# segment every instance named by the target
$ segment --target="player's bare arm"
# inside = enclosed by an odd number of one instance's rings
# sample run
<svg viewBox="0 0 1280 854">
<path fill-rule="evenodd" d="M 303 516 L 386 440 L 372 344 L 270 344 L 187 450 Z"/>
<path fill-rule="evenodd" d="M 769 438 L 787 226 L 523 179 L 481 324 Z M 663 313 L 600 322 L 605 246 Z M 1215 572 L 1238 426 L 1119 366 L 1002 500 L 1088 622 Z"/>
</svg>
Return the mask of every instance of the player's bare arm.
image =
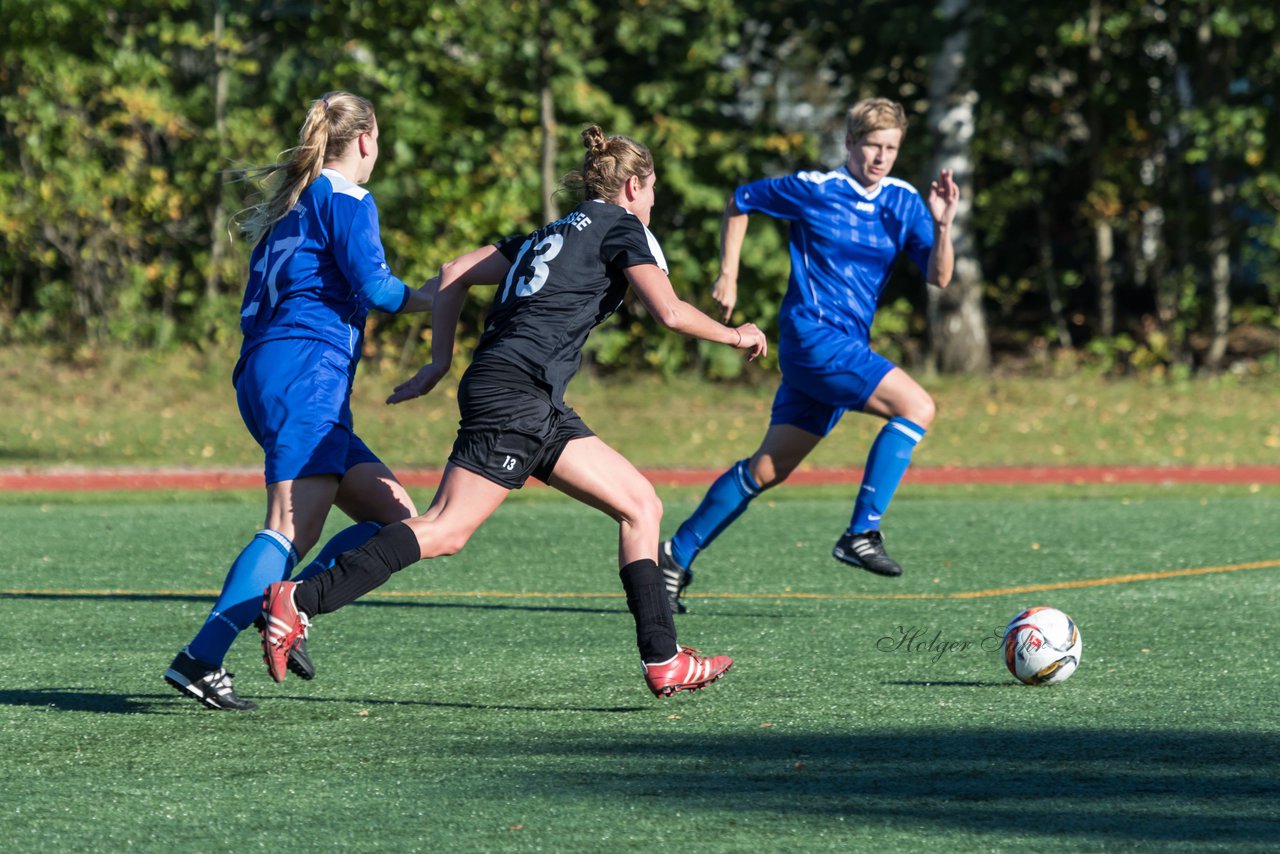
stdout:
<svg viewBox="0 0 1280 854">
<path fill-rule="evenodd" d="M 712 289 L 712 298 L 721 307 L 721 319 L 727 323 L 731 316 L 736 303 L 737 293 L 737 282 L 740 264 L 740 253 L 748 225 L 748 215 L 739 210 L 734 199 L 731 195 L 725 209 L 721 227 L 721 269 Z"/>
<path fill-rule="evenodd" d="M 718 322 L 676 295 L 666 274 L 658 266 L 645 264 L 627 268 L 625 272 L 632 287 L 650 312 L 663 326 L 673 331 L 692 337 L 728 345 L 747 352 L 749 360 L 765 355 L 768 349 L 766 337 L 753 323 L 747 323 L 737 327 L 729 327 Z"/>
<path fill-rule="evenodd" d="M 451 366 L 457 325 L 468 290 L 473 285 L 496 284 L 503 279 L 511 265 L 493 244 L 465 254 L 444 264 L 438 276 L 431 308 L 432 314 L 432 361 L 421 368 L 413 377 L 397 386 L 386 400 L 389 405 L 426 395 L 447 375 Z"/>
<path fill-rule="evenodd" d="M 419 289 L 410 289 L 408 299 L 399 313 L 407 313 L 427 311 L 431 309 L 439 283 L 439 274 L 428 279 Z"/>
<path fill-rule="evenodd" d="M 950 283 L 954 270 L 954 250 L 951 237 L 951 226 L 956 215 L 960 192 L 951 170 L 940 170 L 938 178 L 931 182 L 927 205 L 934 222 L 934 246 L 930 254 L 927 275 L 927 282 L 944 288 Z"/>
</svg>

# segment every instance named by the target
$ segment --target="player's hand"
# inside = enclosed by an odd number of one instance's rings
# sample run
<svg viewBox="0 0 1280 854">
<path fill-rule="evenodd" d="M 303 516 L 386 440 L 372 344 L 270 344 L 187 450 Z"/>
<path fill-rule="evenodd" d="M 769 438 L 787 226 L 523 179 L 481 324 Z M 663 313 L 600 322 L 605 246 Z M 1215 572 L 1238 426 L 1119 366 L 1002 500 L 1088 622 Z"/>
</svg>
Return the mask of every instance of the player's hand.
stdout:
<svg viewBox="0 0 1280 854">
<path fill-rule="evenodd" d="M 737 282 L 722 272 L 713 285 L 712 290 L 712 298 L 721 308 L 721 322 L 727 323 L 731 316 L 736 303 L 737 293 Z"/>
<path fill-rule="evenodd" d="M 765 335 L 752 323 L 747 323 L 735 328 L 739 336 L 739 340 L 734 348 L 748 352 L 748 362 L 767 354 L 768 347 Z"/>
<path fill-rule="evenodd" d="M 417 372 L 415 376 L 397 386 L 386 400 L 386 404 L 395 404 L 422 396 L 430 392 L 449 371 L 449 365 L 437 365 L 433 363 L 426 365 Z"/>
<path fill-rule="evenodd" d="M 928 200 L 928 208 L 933 219 L 938 225 L 949 226 L 955 218 L 960 192 L 958 185 L 954 181 L 953 170 L 945 169 L 940 171 L 938 178 L 931 182 Z"/>
<path fill-rule="evenodd" d="M 426 297 L 434 300 L 439 288 L 440 281 L 440 277 L 438 274 L 428 279 L 418 290 Z"/>
</svg>

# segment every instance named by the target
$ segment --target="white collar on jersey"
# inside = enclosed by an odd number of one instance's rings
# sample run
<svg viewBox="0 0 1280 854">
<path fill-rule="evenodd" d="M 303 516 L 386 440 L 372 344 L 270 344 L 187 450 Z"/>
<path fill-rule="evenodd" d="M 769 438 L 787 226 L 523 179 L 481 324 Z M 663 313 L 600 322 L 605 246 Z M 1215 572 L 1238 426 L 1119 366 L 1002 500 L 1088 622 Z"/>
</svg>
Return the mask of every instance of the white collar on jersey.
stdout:
<svg viewBox="0 0 1280 854">
<path fill-rule="evenodd" d="M 844 180 L 860 195 L 868 200 L 872 200 L 878 195 L 884 184 L 884 178 L 871 187 L 867 187 L 861 184 L 852 174 L 846 165 L 842 165 L 836 170 L 840 177 Z"/>
<path fill-rule="evenodd" d="M 831 180 L 838 180 L 844 182 L 865 200 L 872 201 L 876 199 L 884 187 L 889 186 L 898 187 L 917 194 L 917 190 L 910 184 L 892 176 L 885 176 L 874 187 L 868 188 L 860 184 L 852 175 L 846 166 L 841 166 L 834 170 L 826 172 L 814 171 L 805 171 L 798 173 L 798 177 L 802 180 L 817 184 L 821 184 Z"/>
<path fill-rule="evenodd" d="M 370 192 L 366 189 L 353 182 L 336 170 L 325 167 L 321 174 L 328 177 L 335 193 L 350 196 L 358 200 L 364 199 Z"/>
</svg>

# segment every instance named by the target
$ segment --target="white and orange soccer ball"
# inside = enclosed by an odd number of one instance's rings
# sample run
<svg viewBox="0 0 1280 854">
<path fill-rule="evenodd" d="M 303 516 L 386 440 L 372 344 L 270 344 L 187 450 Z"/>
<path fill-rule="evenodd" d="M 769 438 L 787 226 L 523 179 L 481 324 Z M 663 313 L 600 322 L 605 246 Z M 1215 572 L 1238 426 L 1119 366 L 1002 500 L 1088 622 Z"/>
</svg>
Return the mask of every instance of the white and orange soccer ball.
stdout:
<svg viewBox="0 0 1280 854">
<path fill-rule="evenodd" d="M 1021 611 L 1008 625 L 1003 636 L 1003 656 L 1008 669 L 1020 682 L 1033 685 L 1062 683 L 1073 674 L 1080 663 L 1082 648 L 1082 638 L 1077 626 L 1065 613 L 1054 608 L 1040 606 Z"/>
</svg>

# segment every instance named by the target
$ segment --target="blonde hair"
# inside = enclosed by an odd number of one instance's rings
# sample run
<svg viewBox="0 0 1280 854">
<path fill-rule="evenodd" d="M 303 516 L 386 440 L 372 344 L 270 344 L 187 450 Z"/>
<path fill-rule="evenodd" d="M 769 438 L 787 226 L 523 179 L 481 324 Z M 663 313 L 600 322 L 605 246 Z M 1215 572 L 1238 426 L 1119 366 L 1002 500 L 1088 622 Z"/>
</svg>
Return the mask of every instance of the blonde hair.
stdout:
<svg viewBox="0 0 1280 854">
<path fill-rule="evenodd" d="M 267 189 L 263 200 L 237 214 L 240 230 L 255 243 L 280 219 L 292 209 L 305 189 L 320 175 L 325 162 L 341 157 L 348 147 L 360 134 L 372 132 L 376 124 L 373 106 L 367 99 L 347 92 L 333 91 L 312 102 L 299 133 L 297 146 L 284 152 L 281 159 L 272 165 L 236 170 L 231 175 L 238 180 L 270 180 L 283 171 L 283 176 Z"/>
<path fill-rule="evenodd" d="M 624 135 L 606 136 L 598 125 L 593 124 L 581 132 L 581 137 L 586 153 L 581 171 L 570 172 L 562 181 L 564 188 L 582 194 L 583 199 L 600 198 L 610 202 L 617 197 L 626 181 L 632 177 L 646 179 L 655 172 L 652 156 L 646 147 Z"/>
<path fill-rule="evenodd" d="M 867 98 L 858 102 L 848 110 L 846 122 L 847 141 L 853 144 L 875 131 L 895 128 L 901 130 L 904 138 L 908 125 L 908 121 L 905 110 L 902 105 L 887 98 Z"/>
</svg>

